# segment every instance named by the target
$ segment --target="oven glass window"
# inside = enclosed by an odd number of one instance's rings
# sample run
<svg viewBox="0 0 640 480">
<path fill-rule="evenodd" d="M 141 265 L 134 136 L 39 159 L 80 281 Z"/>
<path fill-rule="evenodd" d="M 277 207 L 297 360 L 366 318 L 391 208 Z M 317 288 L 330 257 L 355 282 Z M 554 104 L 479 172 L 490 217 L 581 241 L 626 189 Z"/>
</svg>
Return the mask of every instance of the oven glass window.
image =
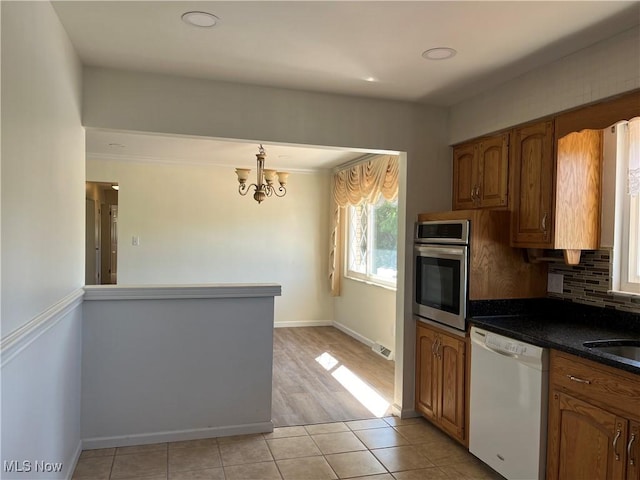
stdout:
<svg viewBox="0 0 640 480">
<path fill-rule="evenodd" d="M 416 279 L 416 299 L 417 303 L 455 314 L 460 314 L 460 260 L 455 260 L 418 256 L 416 267 L 417 274 Z"/>
</svg>

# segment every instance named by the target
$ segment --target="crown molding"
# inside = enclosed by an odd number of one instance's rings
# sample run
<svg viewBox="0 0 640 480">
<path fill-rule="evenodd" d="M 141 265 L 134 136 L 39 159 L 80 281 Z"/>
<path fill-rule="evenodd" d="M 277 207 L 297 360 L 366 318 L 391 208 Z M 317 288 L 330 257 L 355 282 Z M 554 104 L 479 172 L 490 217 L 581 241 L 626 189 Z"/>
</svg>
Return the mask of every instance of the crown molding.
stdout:
<svg viewBox="0 0 640 480">
<path fill-rule="evenodd" d="M 368 161 L 373 160 L 381 156 L 397 156 L 399 153 L 369 153 L 362 156 L 340 165 L 335 167 L 331 171 L 332 173 L 336 173 L 350 168 L 361 163 Z"/>
</svg>

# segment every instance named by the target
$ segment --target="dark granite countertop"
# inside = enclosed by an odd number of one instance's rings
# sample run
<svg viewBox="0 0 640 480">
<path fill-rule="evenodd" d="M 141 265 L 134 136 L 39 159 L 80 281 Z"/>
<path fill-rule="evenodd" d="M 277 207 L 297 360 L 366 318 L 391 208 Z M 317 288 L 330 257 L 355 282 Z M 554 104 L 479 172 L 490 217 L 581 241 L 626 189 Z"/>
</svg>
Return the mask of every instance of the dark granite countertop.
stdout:
<svg viewBox="0 0 640 480">
<path fill-rule="evenodd" d="M 586 306 L 565 301 L 546 299 L 536 299 L 524 301 L 493 301 L 471 302 L 469 323 L 489 331 L 542 347 L 560 350 L 584 358 L 640 375 L 640 362 L 600 351 L 596 348 L 585 348 L 583 342 L 596 340 L 625 339 L 640 340 L 640 315 L 611 309 Z"/>
</svg>

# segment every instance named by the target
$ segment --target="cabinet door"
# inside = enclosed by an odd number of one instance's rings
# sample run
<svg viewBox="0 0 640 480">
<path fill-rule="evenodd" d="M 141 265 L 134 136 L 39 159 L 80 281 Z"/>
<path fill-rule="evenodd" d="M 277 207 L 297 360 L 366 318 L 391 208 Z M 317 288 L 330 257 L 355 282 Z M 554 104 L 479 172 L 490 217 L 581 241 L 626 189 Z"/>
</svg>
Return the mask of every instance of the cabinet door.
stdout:
<svg viewBox="0 0 640 480">
<path fill-rule="evenodd" d="M 554 174 L 553 143 L 553 134 L 551 121 L 520 128 L 515 130 L 512 139 L 512 145 L 514 176 L 514 188 L 512 218 L 512 245 L 520 247 L 545 248 L 552 248 L 552 236 L 553 224 L 552 211 Z"/>
<path fill-rule="evenodd" d="M 465 422 L 464 414 L 465 408 L 465 343 L 459 339 L 443 334 L 439 334 L 441 340 L 437 353 L 437 357 L 440 364 L 439 373 L 438 409 L 441 426 L 444 430 L 459 441 L 464 442 L 465 434 L 464 428 Z"/>
<path fill-rule="evenodd" d="M 549 406 L 547 476 L 547 480 L 576 479 L 604 480 L 624 478 L 626 455 L 627 420 L 584 401 L 579 400 L 555 389 L 552 393 Z"/>
<path fill-rule="evenodd" d="M 627 450 L 627 480 L 640 480 L 640 422 L 630 422 L 630 425 L 626 448 Z"/>
<path fill-rule="evenodd" d="M 416 409 L 432 420 L 436 420 L 437 412 L 436 402 L 437 398 L 437 358 L 435 354 L 435 350 L 436 332 L 418 324 L 417 329 L 416 364 Z"/>
<path fill-rule="evenodd" d="M 476 158 L 477 148 L 477 144 L 466 144 L 454 148 L 453 153 L 453 210 L 475 208 L 475 191 L 478 186 L 477 180 L 478 176 L 478 163 Z"/>
<path fill-rule="evenodd" d="M 477 190 L 479 205 L 482 207 L 498 207 L 507 205 L 508 181 L 508 150 L 509 134 L 490 138 L 482 140 L 478 147 L 478 190 Z"/>
</svg>

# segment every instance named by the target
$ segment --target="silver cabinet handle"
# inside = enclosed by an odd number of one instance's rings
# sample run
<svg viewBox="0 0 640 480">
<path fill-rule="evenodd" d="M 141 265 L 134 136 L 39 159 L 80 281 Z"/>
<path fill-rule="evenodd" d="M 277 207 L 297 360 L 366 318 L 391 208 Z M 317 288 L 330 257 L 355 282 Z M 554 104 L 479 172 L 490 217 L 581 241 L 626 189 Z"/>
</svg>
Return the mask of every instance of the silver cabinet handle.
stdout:
<svg viewBox="0 0 640 480">
<path fill-rule="evenodd" d="M 432 350 L 432 355 L 434 356 L 436 355 L 435 348 L 436 350 L 437 339 L 438 338 L 434 339 L 433 344 L 432 342 L 432 347 L 431 352 Z"/>
<path fill-rule="evenodd" d="M 480 186 L 478 185 L 476 186 L 475 195 L 477 200 L 479 201 L 480 199 Z"/>
<path fill-rule="evenodd" d="M 629 459 L 629 465 L 633 466 L 634 464 L 635 466 L 635 460 L 632 456 L 632 446 L 635 440 L 635 433 L 632 433 L 631 436 L 630 440 L 627 446 L 627 455 Z"/>
<path fill-rule="evenodd" d="M 613 447 L 616 461 L 618 461 L 620 460 L 620 456 L 618 452 L 617 451 L 617 443 L 621 435 L 621 431 L 619 428 L 616 432 L 616 434 L 613 441 Z"/>
<path fill-rule="evenodd" d="M 566 376 L 572 381 L 579 383 L 587 384 L 591 384 L 591 381 L 589 380 L 582 379 L 578 377 L 572 376 L 574 375 L 567 374 Z"/>
<path fill-rule="evenodd" d="M 548 214 L 549 213 L 545 212 L 541 223 L 543 233 L 544 231 L 545 233 L 547 229 L 546 226 L 546 222 Z"/>
<path fill-rule="evenodd" d="M 472 186 L 470 194 L 471 196 L 472 201 L 475 201 L 475 193 L 474 195 L 475 190 L 475 186 Z"/>
</svg>

